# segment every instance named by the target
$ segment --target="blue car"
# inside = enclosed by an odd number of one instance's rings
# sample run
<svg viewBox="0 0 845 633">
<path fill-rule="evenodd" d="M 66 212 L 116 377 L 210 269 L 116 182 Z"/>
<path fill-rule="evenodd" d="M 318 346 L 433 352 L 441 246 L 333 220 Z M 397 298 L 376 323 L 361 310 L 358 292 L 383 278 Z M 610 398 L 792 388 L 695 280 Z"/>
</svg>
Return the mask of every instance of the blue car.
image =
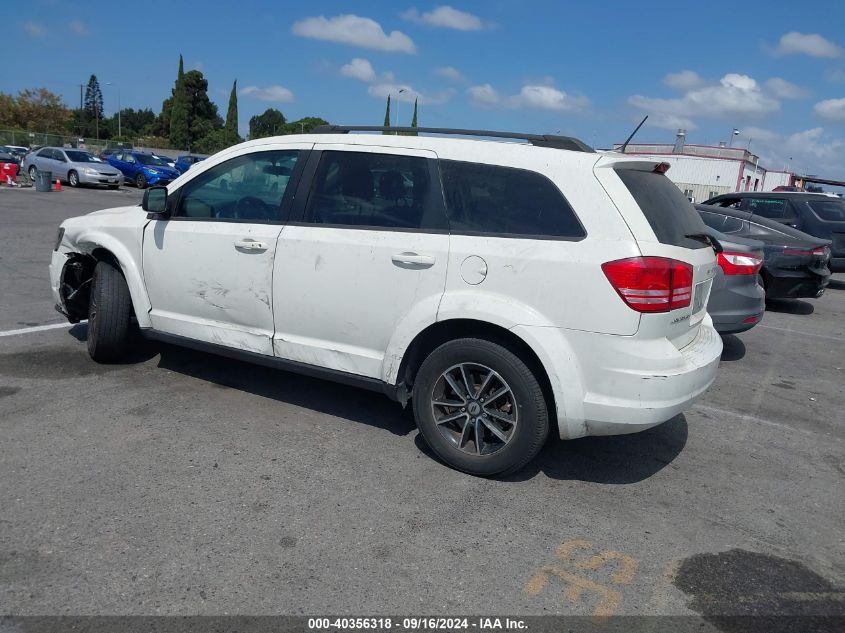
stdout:
<svg viewBox="0 0 845 633">
<path fill-rule="evenodd" d="M 137 151 L 123 151 L 107 156 L 107 162 L 123 173 L 127 182 L 133 182 L 140 190 L 153 185 L 165 185 L 176 179 L 180 174 L 176 169 L 169 167 L 165 161 L 151 154 Z"/>
<path fill-rule="evenodd" d="M 193 155 L 185 155 L 177 158 L 175 165 L 177 170 L 181 173 L 186 172 L 192 166 L 198 162 L 204 160 L 204 157 Z"/>
</svg>

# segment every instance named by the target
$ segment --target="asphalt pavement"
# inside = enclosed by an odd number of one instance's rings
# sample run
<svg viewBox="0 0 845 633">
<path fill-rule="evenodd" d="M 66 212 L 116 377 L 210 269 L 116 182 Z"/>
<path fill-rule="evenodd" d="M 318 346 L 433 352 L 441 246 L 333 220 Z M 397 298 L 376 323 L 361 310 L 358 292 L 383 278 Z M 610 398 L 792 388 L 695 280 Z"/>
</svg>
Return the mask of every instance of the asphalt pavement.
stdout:
<svg viewBox="0 0 845 633">
<path fill-rule="evenodd" d="M 517 476 L 496 480 L 473 478 L 440 465 L 423 444 L 410 413 L 377 394 L 164 345 L 146 345 L 125 365 L 97 365 L 85 353 L 85 325 L 6 335 L 9 331 L 62 323 L 50 300 L 47 266 L 59 221 L 90 210 L 140 202 L 140 192 L 130 188 L 116 192 L 66 189 L 58 194 L 0 189 L 0 586 L 0 614 L 447 614 L 707 615 L 710 628 L 727 630 L 718 615 L 753 613 L 845 614 L 845 341 L 845 275 L 839 275 L 820 299 L 773 303 L 760 326 L 740 336 L 728 336 L 717 381 L 700 403 L 668 423 L 636 435 L 549 442 L 538 459 Z"/>
</svg>

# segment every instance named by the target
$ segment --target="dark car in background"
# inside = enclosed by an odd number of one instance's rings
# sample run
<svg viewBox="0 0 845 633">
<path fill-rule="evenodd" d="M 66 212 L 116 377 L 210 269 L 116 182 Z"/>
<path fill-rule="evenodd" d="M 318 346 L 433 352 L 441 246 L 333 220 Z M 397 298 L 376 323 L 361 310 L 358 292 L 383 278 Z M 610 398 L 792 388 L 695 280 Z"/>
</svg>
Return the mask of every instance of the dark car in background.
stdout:
<svg viewBox="0 0 845 633">
<path fill-rule="evenodd" d="M 828 267 L 830 256 L 830 241 L 811 236 L 789 226 L 758 216 L 753 216 L 741 210 L 707 205 L 695 205 L 702 219 L 707 226 L 726 235 L 730 238 L 737 237 L 748 238 L 762 242 L 764 246 L 764 262 L 759 274 L 761 284 L 765 289 L 767 299 L 798 298 L 814 298 L 820 296 L 828 284 L 831 273 Z"/>
<path fill-rule="evenodd" d="M 747 219 L 765 218 L 798 230 L 811 236 L 825 240 L 830 240 L 831 259 L 829 267 L 834 272 L 845 272 L 845 200 L 838 197 L 815 193 L 781 191 L 764 193 L 756 192 L 740 192 L 720 195 L 709 200 L 703 204 L 733 208 L 744 213 Z"/>
<path fill-rule="evenodd" d="M 185 172 L 198 162 L 202 161 L 205 157 L 198 156 L 194 155 L 185 155 L 177 158 L 176 163 L 176 169 L 181 173 Z"/>
<path fill-rule="evenodd" d="M 166 185 L 177 178 L 180 174 L 176 169 L 169 167 L 165 161 L 152 154 L 133 150 L 131 151 L 124 151 L 107 156 L 107 162 L 122 172 L 126 180 L 134 183 L 136 187 L 142 189 L 154 185 Z"/>
<path fill-rule="evenodd" d="M 708 227 L 707 234 L 717 243 L 717 261 L 719 268 L 713 281 L 707 310 L 713 320 L 715 329 L 721 334 L 735 334 L 749 330 L 761 321 L 765 308 L 765 290 L 759 283 L 759 274 L 764 258 L 764 242 L 736 236 L 729 236 Z"/>
</svg>

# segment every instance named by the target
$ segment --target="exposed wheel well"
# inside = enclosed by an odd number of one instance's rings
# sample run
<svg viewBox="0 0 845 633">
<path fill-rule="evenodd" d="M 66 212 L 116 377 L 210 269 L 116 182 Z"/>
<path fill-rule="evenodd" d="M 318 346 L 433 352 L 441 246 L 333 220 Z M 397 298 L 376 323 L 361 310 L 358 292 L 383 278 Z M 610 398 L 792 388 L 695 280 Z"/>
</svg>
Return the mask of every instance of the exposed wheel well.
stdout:
<svg viewBox="0 0 845 633">
<path fill-rule="evenodd" d="M 90 287 L 96 264 L 100 261 L 107 261 L 120 268 L 117 258 L 108 250 L 104 248 L 96 248 L 90 254 L 80 253 L 70 253 L 62 271 L 61 284 L 61 294 L 69 320 L 74 323 L 78 322 L 88 316 L 90 297 Z"/>
<path fill-rule="evenodd" d="M 451 340 L 462 338 L 480 338 L 502 345 L 518 356 L 534 373 L 543 390 L 550 416 L 556 418 L 555 400 L 548 376 L 539 358 L 527 343 L 508 329 L 487 322 L 468 319 L 453 319 L 433 324 L 418 334 L 410 344 L 403 357 L 398 373 L 396 397 L 404 406 L 407 402 L 416 375 L 424 359 L 437 347 Z"/>
</svg>

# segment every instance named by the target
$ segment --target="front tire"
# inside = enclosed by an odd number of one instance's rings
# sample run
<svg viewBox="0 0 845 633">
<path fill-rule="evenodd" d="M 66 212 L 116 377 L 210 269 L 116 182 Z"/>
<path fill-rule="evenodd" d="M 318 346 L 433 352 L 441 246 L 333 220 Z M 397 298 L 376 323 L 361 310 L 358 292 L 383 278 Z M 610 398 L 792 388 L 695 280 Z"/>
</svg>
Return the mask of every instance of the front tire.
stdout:
<svg viewBox="0 0 845 633">
<path fill-rule="evenodd" d="M 28 170 L 28 174 L 30 179 L 33 183 L 36 181 L 37 171 L 38 171 L 36 166 L 32 165 Z"/>
<path fill-rule="evenodd" d="M 90 357 L 97 362 L 114 362 L 124 356 L 128 345 L 131 313 L 131 299 L 126 282 L 120 270 L 109 262 L 99 261 L 94 270 L 89 305 L 87 346 Z"/>
<path fill-rule="evenodd" d="M 145 189 L 147 186 L 147 182 L 146 178 L 143 173 L 136 174 L 135 181 L 136 187 L 139 189 Z"/>
<path fill-rule="evenodd" d="M 79 177 L 76 171 L 71 170 L 68 175 L 68 182 L 71 187 L 77 188 L 80 184 Z"/>
<path fill-rule="evenodd" d="M 423 362 L 416 376 L 413 391 L 413 407 L 418 428 L 430 448 L 447 464 L 463 472 L 481 476 L 501 475 L 518 471 L 534 458 L 542 447 L 548 434 L 548 413 L 542 389 L 536 376 L 524 361 L 506 347 L 486 340 L 466 338 L 450 341 L 438 347 Z"/>
</svg>

